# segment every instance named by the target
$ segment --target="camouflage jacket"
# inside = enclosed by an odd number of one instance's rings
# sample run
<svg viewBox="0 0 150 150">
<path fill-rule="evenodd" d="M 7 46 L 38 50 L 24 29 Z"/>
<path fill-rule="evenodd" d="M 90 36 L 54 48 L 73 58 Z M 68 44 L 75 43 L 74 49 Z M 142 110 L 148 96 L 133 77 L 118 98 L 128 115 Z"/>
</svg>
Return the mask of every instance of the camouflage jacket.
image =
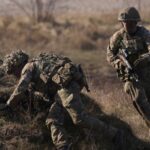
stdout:
<svg viewBox="0 0 150 150">
<path fill-rule="evenodd" d="M 138 26 L 137 29 L 136 33 L 133 35 L 132 36 L 127 33 L 123 28 L 118 31 L 115 33 L 113 35 L 110 39 L 109 46 L 108 44 L 107 51 L 107 60 L 114 68 L 119 69 L 115 67 L 116 65 L 120 60 L 118 56 L 122 49 L 126 49 L 128 52 L 129 56 L 129 60 L 128 60 L 130 64 L 134 66 L 134 62 L 143 54 L 149 52 L 150 38 L 150 32 L 148 30 L 141 26 Z"/>
<path fill-rule="evenodd" d="M 41 60 L 38 58 L 39 59 L 34 59 L 30 62 L 25 65 L 22 71 L 20 80 L 13 93 L 9 99 L 7 103 L 7 104 L 12 105 L 16 103 L 17 99 L 21 99 L 21 97 L 26 91 L 30 89 L 30 86 L 32 83 L 34 91 L 39 91 L 37 92 L 42 93 L 47 97 L 54 97 L 54 96 L 59 88 L 63 86 L 66 86 L 72 80 L 80 81 L 82 79 L 83 75 L 78 68 L 78 67 L 71 62 L 71 60 L 65 57 L 57 57 L 56 55 L 52 55 L 47 57 L 47 61 Z"/>
</svg>

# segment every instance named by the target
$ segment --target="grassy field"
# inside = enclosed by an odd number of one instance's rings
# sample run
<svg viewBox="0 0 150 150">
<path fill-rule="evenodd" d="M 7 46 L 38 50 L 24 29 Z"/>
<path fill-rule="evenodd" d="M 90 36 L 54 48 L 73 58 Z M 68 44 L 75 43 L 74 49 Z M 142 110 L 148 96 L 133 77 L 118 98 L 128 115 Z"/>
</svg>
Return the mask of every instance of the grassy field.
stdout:
<svg viewBox="0 0 150 150">
<path fill-rule="evenodd" d="M 83 92 L 89 97 L 83 97 L 86 108 L 86 110 L 104 121 L 123 130 L 133 134 L 134 138 L 131 139 L 131 143 L 128 150 L 146 150 L 150 150 L 150 134 L 149 129 L 142 118 L 135 110 L 129 97 L 123 92 L 122 83 L 118 80 L 114 71 L 106 62 L 106 48 L 110 37 L 120 26 L 115 19 L 115 16 L 106 15 L 102 17 L 96 16 L 87 16 L 83 15 L 79 16 L 72 15 L 64 16 L 56 16 L 55 21 L 51 23 L 40 23 L 36 24 L 25 18 L 18 18 L 6 17 L 0 18 L 0 56 L 2 60 L 5 54 L 9 53 L 13 50 L 20 49 L 27 51 L 31 58 L 37 55 L 37 53 L 44 52 L 62 54 L 70 57 L 75 63 L 81 63 L 87 75 L 88 82 L 91 89 L 90 93 Z M 54 150 L 49 136 L 49 132 L 45 129 L 43 122 L 42 127 L 37 125 L 43 114 L 40 115 L 36 116 L 31 122 L 27 117 L 18 116 L 12 121 L 8 120 L 7 117 L 0 117 L 0 149 L 16 150 L 38 150 L 42 148 L 44 150 Z M 69 132 L 77 139 L 76 144 L 76 150 L 115 150 L 115 147 L 112 143 L 102 136 L 97 139 L 94 134 L 87 131 L 84 132 L 74 126 L 76 133 L 72 132 L 74 129 Z M 16 80 L 11 77 L 6 77 L 0 80 L 0 93 L 2 98 L 6 100 L 14 87 Z M 147 24 L 144 24 L 148 27 L 149 18 L 146 19 Z"/>
</svg>

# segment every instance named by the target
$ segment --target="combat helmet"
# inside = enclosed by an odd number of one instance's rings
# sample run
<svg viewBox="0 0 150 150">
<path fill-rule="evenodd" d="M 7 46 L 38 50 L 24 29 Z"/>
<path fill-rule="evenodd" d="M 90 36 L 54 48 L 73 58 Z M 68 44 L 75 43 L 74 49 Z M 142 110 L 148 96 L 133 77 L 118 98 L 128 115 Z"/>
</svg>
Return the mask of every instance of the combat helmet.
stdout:
<svg viewBox="0 0 150 150">
<path fill-rule="evenodd" d="M 141 18 L 139 13 L 137 9 L 133 7 L 129 7 L 125 9 L 120 12 L 118 16 L 118 20 L 121 21 L 138 21 L 136 22 L 141 21 Z"/>
<path fill-rule="evenodd" d="M 13 72 L 13 68 L 14 69 L 22 65 L 27 63 L 29 57 L 24 51 L 20 50 L 16 51 L 14 51 L 10 54 L 9 54 L 4 57 L 3 66 L 5 68 L 5 72 L 9 74 Z"/>
</svg>

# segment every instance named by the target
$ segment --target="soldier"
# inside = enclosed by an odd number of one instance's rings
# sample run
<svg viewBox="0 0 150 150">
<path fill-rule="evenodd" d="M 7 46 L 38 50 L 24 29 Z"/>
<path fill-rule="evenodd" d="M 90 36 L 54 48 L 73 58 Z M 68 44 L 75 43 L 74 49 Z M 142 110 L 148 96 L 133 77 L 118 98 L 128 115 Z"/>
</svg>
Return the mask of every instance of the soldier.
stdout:
<svg viewBox="0 0 150 150">
<path fill-rule="evenodd" d="M 120 78 L 124 83 L 124 91 L 130 95 L 132 100 L 135 107 L 142 116 L 146 121 L 146 123 L 150 125 L 150 106 L 145 90 L 143 86 L 142 80 L 140 80 L 140 75 L 136 69 L 136 61 L 144 54 L 145 54 L 149 52 L 148 48 L 150 40 L 150 33 L 147 29 L 142 26 L 138 25 L 138 22 L 141 21 L 141 18 L 138 11 L 133 7 L 129 7 L 120 12 L 118 19 L 121 23 L 122 24 L 122 28 L 113 35 L 110 39 L 109 46 L 108 44 L 107 51 L 107 59 L 110 64 L 116 69 Z M 120 55 L 122 55 L 123 53 L 125 60 L 121 59 Z"/>
<path fill-rule="evenodd" d="M 58 150 L 69 150 L 71 143 L 67 134 L 64 127 L 64 119 L 66 112 L 70 117 L 74 124 L 84 128 L 88 128 L 96 130 L 96 131 L 105 135 L 111 140 L 116 143 L 119 149 L 123 149 L 119 146 L 122 146 L 124 141 L 123 140 L 123 133 L 119 130 L 87 114 L 84 110 L 80 95 L 81 90 L 85 87 L 87 88 L 87 85 L 84 74 L 81 67 L 74 64 L 69 58 L 55 55 L 41 54 L 36 58 L 28 62 L 28 55 L 21 51 L 17 51 L 10 54 L 5 57 L 3 66 L 5 67 L 7 73 L 12 74 L 20 78 L 20 79 L 14 91 L 7 102 L 5 109 L 10 108 L 16 110 L 21 98 L 26 94 L 31 83 L 35 84 L 34 85 L 34 90 L 44 93 L 43 95 L 45 95 L 50 99 L 54 97 L 57 93 L 57 98 L 50 108 L 48 116 L 46 120 L 46 124 L 51 133 L 52 138 L 53 142 Z"/>
</svg>

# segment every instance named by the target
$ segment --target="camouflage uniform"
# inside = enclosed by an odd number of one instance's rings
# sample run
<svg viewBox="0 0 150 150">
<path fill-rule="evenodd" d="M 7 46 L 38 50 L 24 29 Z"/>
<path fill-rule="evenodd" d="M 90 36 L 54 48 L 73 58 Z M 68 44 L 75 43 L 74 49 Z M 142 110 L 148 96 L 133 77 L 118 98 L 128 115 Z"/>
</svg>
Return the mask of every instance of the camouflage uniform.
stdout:
<svg viewBox="0 0 150 150">
<path fill-rule="evenodd" d="M 133 35 L 129 35 L 125 30 L 124 28 L 121 29 L 115 33 L 114 34 L 110 39 L 109 46 L 108 44 L 107 51 L 107 60 L 116 70 L 121 72 L 119 75 L 120 79 L 124 82 L 124 91 L 130 95 L 133 102 L 133 103 L 142 116 L 149 122 L 150 120 L 150 106 L 145 90 L 141 81 L 138 82 L 131 78 L 130 74 L 127 73 L 124 66 L 120 65 L 121 60 L 118 56 L 122 49 L 126 49 L 127 50 L 129 55 L 128 60 L 130 64 L 134 67 L 135 67 L 135 63 L 137 59 L 138 59 L 144 54 L 149 52 L 148 47 L 149 47 L 150 39 L 150 32 L 142 26 L 137 26 L 137 30 L 136 31 Z M 139 21 L 140 17 L 138 13 L 135 8 L 132 7 L 127 9 L 122 12 L 121 13 L 118 19 L 121 21 L 132 20 Z M 137 16 L 133 16 L 132 9 L 133 11 Z M 139 76 L 140 78 L 140 73 Z"/>
<path fill-rule="evenodd" d="M 8 78 L 7 74 L 13 74 L 13 73 L 15 69 L 16 68 L 20 67 L 20 64 L 25 63 L 28 61 L 28 55 L 23 52 L 23 51 L 20 50 L 16 52 L 12 52 L 10 55 L 6 55 L 3 60 L 4 61 L 0 60 L 1 65 L 0 63 L 0 78 L 3 78 L 0 80 L 6 80 Z M 11 76 L 11 81 L 12 83 L 11 88 L 9 83 L 9 87 L 7 87 L 7 90 L 1 90 L 4 92 L 1 92 L 1 95 L 3 97 L 2 95 L 5 95 L 9 96 L 10 92 L 11 94 L 14 89 L 13 83 L 14 85 L 16 82 L 15 78 L 12 78 Z M 6 96 L 4 99 L 3 98 L 1 102 L 0 100 L 0 109 L 1 109 L 5 107 L 4 103 L 7 99 L 7 98 Z M 8 84 L 4 84 L 5 86 Z M 7 82 L 5 81 L 4 81 L 5 83 Z M 10 83 L 10 78 L 9 81 Z M 2 89 L 4 89 L 3 87 Z"/>
<path fill-rule="evenodd" d="M 27 91 L 31 82 L 35 84 L 35 90 L 43 93 L 47 94 L 48 97 L 52 98 L 57 95 L 56 101 L 52 105 L 49 111 L 48 118 L 47 116 L 46 124 L 48 128 L 51 132 L 52 139 L 57 149 L 64 149 L 68 147 L 70 143 L 68 135 L 65 130 L 64 125 L 64 118 L 67 113 L 70 116 L 74 124 L 87 128 L 93 129 L 100 132 L 99 133 L 103 133 L 111 139 L 118 133 L 117 129 L 108 125 L 101 121 L 87 114 L 84 110 L 84 108 L 80 97 L 80 93 L 83 87 L 86 86 L 85 77 L 82 70 L 80 66 L 74 65 L 71 60 L 65 57 L 61 57 L 56 55 L 42 55 L 38 58 L 33 60 L 25 65 L 22 71 L 20 80 L 16 88 L 11 96 L 7 102 L 7 103 L 11 108 L 15 108 L 23 94 Z"/>
</svg>

